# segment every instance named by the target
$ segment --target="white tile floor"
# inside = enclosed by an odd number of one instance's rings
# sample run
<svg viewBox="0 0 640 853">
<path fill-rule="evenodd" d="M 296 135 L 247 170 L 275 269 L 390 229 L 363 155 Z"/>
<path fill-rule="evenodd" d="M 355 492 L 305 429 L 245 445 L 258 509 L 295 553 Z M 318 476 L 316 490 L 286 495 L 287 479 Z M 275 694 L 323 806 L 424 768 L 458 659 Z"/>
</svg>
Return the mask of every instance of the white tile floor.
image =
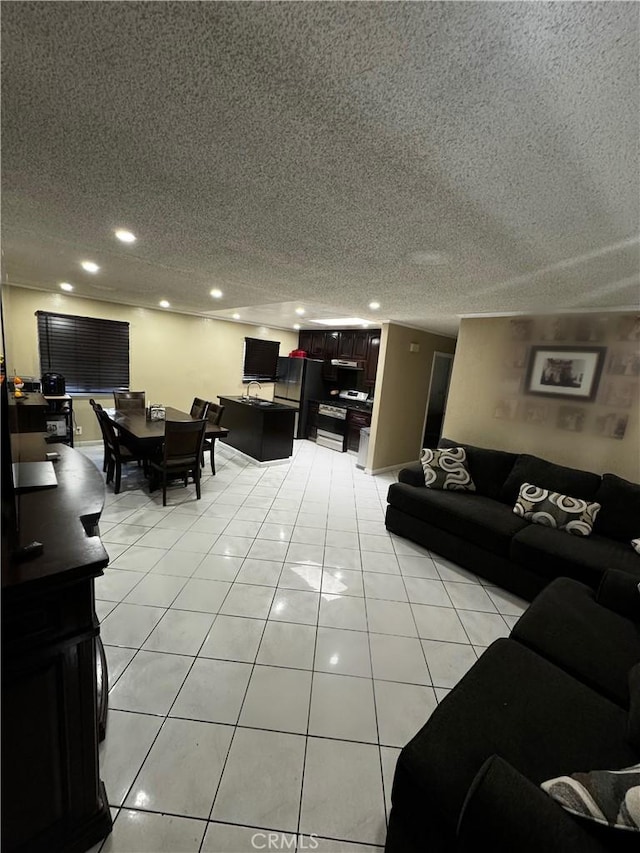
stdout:
<svg viewBox="0 0 640 853">
<path fill-rule="evenodd" d="M 109 486 L 100 532 L 113 562 L 96 584 L 96 605 L 109 664 L 110 690 L 107 736 L 101 748 L 101 772 L 115 817 L 113 834 L 92 852 L 115 853 L 246 853 L 258 849 L 378 852 L 384 844 L 393 771 L 399 751 L 493 639 L 507 634 L 526 603 L 406 540 L 389 535 L 384 526 L 385 494 L 395 475 L 371 477 L 355 468 L 355 458 L 301 441 L 289 465 L 256 467 L 222 444 L 217 449 L 217 475 L 204 477 L 201 500 L 196 502 L 193 488 L 172 487 L 166 509 L 159 494 L 149 495 L 139 469 L 129 468 L 117 497 Z M 81 448 L 100 468 L 102 447 Z M 268 832 L 279 833 L 270 848 Z"/>
</svg>

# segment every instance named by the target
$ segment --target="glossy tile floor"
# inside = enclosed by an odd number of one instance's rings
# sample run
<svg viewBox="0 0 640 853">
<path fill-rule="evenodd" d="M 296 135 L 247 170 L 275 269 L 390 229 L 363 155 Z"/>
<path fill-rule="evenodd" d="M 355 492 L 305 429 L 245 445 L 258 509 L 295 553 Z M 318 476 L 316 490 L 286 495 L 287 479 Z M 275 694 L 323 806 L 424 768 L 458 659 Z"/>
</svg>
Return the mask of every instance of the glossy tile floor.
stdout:
<svg viewBox="0 0 640 853">
<path fill-rule="evenodd" d="M 158 492 L 149 497 L 140 469 L 129 467 L 119 496 L 110 488 L 99 528 L 112 563 L 96 584 L 96 605 L 109 664 L 110 689 L 107 737 L 101 748 L 101 772 L 115 819 L 113 834 L 92 852 L 111 853 L 246 853 L 260 849 L 371 852 L 384 846 L 393 771 L 399 751 L 490 642 L 507 634 L 526 603 L 406 540 L 389 535 L 384 526 L 386 491 L 396 475 L 368 476 L 355 467 L 355 457 L 297 441 L 291 463 L 267 468 L 250 465 L 230 448 L 217 445 L 217 476 L 206 473 L 199 502 L 192 488 L 172 487 L 166 509 Z M 102 446 L 80 448 L 101 467 Z"/>
</svg>

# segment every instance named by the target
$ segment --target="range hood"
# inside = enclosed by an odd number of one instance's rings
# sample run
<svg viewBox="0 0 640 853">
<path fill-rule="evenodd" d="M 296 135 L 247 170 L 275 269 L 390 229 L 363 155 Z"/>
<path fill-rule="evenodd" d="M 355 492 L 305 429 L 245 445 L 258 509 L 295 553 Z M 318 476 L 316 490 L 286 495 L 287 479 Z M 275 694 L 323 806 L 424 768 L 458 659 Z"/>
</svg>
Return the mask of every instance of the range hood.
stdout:
<svg viewBox="0 0 640 853">
<path fill-rule="evenodd" d="M 341 368 L 345 368 L 355 370 L 363 370 L 364 366 L 362 362 L 351 360 L 335 359 L 331 359 L 331 365 L 337 367 Z"/>
</svg>

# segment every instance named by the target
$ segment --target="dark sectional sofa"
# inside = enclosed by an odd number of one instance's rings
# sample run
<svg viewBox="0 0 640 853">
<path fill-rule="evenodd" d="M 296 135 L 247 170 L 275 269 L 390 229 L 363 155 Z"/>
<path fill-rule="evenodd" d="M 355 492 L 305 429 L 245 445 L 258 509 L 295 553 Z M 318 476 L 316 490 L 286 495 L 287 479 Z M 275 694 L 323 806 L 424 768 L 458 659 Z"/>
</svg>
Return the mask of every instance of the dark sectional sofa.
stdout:
<svg viewBox="0 0 640 853">
<path fill-rule="evenodd" d="M 552 581 L 517 622 L 510 637 L 493 643 L 435 710 L 430 719 L 401 752 L 395 771 L 386 853 L 462 853 L 489 850 L 493 853 L 594 853 L 640 850 L 640 834 L 600 825 L 567 812 L 539 786 L 543 781 L 577 772 L 621 769 L 640 762 L 640 598 L 635 577 L 625 572 L 609 571 L 604 575 L 597 592 L 573 579 L 562 578 Z"/>
<path fill-rule="evenodd" d="M 511 453 L 466 445 L 443 439 L 439 447 L 463 446 L 466 451 L 468 466 L 476 487 L 476 492 L 444 491 L 426 488 L 422 466 L 419 461 L 399 473 L 399 482 L 389 487 L 386 526 L 392 532 L 412 540 L 502 587 L 530 600 L 554 578 L 561 576 L 574 578 L 596 589 L 606 568 L 617 568 L 640 577 L 640 557 L 631 546 L 631 540 L 640 536 L 640 486 L 612 474 L 601 475 L 558 465 L 532 455 Z M 512 512 L 520 487 L 525 481 L 569 496 L 599 502 L 602 507 L 596 518 L 593 533 L 588 537 L 577 536 L 529 522 Z"/>
</svg>

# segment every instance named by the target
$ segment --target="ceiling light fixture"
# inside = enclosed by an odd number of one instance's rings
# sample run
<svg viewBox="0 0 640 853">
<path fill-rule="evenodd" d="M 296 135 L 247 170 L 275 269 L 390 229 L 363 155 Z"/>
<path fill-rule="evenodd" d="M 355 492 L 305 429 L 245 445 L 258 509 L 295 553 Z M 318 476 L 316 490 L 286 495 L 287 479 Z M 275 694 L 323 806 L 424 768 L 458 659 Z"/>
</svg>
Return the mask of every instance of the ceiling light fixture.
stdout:
<svg viewBox="0 0 640 853">
<path fill-rule="evenodd" d="M 72 284 L 71 284 L 67 282 L 61 282 L 59 286 L 62 290 L 67 291 L 71 291 L 74 289 Z"/>
<path fill-rule="evenodd" d="M 233 319 L 238 320 L 240 319 L 240 314 L 236 313 L 235 312 L 232 316 Z"/>
<path fill-rule="evenodd" d="M 362 318 L 352 317 L 347 317 L 345 318 L 321 319 L 316 319 L 309 322 L 311 322 L 328 326 L 352 326 L 361 325 L 367 321 Z"/>
<path fill-rule="evenodd" d="M 115 231 L 115 235 L 117 239 L 124 243 L 132 243 L 136 241 L 136 236 L 131 232 L 127 230 L 123 229 L 119 229 Z"/>
<path fill-rule="evenodd" d="M 160 300 L 159 303 L 160 307 L 164 308 L 168 308 L 170 307 L 170 303 L 168 300 L 164 299 L 162 300 Z"/>
<path fill-rule="evenodd" d="M 90 273 L 97 273 L 100 268 L 95 262 L 89 261 L 81 261 L 81 265 L 84 270 Z"/>
<path fill-rule="evenodd" d="M 373 301 L 369 303 L 369 309 L 374 310 L 378 310 L 380 307 L 380 303 L 376 301 Z"/>
<path fill-rule="evenodd" d="M 300 316 L 303 316 L 305 313 L 305 309 L 301 307 L 295 309 L 295 313 Z"/>
<path fill-rule="evenodd" d="M 223 293 L 220 289 L 216 288 L 215 288 L 210 291 L 210 294 L 212 297 L 217 299 L 222 298 L 223 294 Z"/>
<path fill-rule="evenodd" d="M 299 330 L 301 327 L 302 326 L 298 323 L 297 323 L 293 325 L 293 327 L 295 330 Z"/>
</svg>

